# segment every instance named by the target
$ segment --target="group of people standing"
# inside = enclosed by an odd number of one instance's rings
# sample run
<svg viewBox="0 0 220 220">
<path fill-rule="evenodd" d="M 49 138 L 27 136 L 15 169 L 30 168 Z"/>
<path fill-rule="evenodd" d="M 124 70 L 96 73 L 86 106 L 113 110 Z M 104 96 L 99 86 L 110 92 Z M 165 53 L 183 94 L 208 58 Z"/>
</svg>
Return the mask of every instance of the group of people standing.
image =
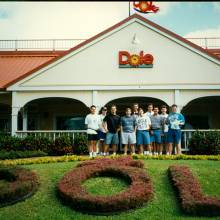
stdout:
<svg viewBox="0 0 220 220">
<path fill-rule="evenodd" d="M 117 147 L 119 143 L 119 135 L 121 135 L 121 142 L 124 148 L 124 154 L 127 155 L 128 147 L 130 147 L 130 153 L 134 155 L 138 147 L 138 153 L 143 155 L 162 155 L 164 150 L 168 156 L 173 153 L 173 147 L 175 143 L 177 154 L 181 154 L 181 128 L 185 122 L 184 116 L 180 113 L 177 112 L 177 105 L 172 105 L 170 114 L 167 114 L 167 106 L 163 105 L 160 109 L 151 103 L 147 104 L 147 113 L 141 107 L 140 109 L 138 104 L 134 102 L 132 108 L 125 108 L 125 115 L 121 117 L 117 114 L 117 109 L 116 105 L 111 105 L 109 114 L 107 111 L 107 107 L 102 107 L 98 115 L 96 112 L 96 106 L 92 105 L 90 108 L 90 114 L 87 115 L 85 119 L 85 125 L 87 126 L 89 157 L 97 157 L 97 142 L 99 145 L 99 151 L 100 155 L 105 156 L 109 155 L 109 146 L 112 145 L 113 155 L 116 155 Z"/>
</svg>

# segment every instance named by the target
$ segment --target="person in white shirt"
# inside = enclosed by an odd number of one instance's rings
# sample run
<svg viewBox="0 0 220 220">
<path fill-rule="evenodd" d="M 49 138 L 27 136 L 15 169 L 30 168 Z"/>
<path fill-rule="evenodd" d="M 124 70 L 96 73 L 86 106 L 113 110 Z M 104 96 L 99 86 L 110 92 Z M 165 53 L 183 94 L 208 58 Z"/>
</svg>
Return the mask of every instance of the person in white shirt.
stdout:
<svg viewBox="0 0 220 220">
<path fill-rule="evenodd" d="M 139 115 L 136 119 L 136 123 L 137 137 L 137 144 L 139 147 L 139 153 L 142 154 L 143 154 L 143 150 L 144 150 L 144 154 L 150 154 L 152 155 L 151 151 L 150 138 L 149 132 L 151 124 L 151 121 L 149 117 L 145 115 L 144 116 L 144 112 L 142 108 L 139 108 Z M 145 150 L 143 149 L 145 148 Z"/>
<path fill-rule="evenodd" d="M 154 113 L 153 108 L 153 104 L 152 103 L 148 103 L 147 108 L 147 112 L 143 114 L 146 116 L 147 115 L 149 117 L 153 115 Z"/>
<path fill-rule="evenodd" d="M 86 116 L 85 120 L 85 124 L 87 127 L 88 140 L 88 144 L 89 156 L 92 157 L 96 157 L 97 153 L 95 152 L 97 151 L 96 146 L 98 138 L 98 132 L 100 125 L 100 115 L 99 117 L 96 113 L 96 106 L 92 105 L 90 108 L 90 112 L 92 112 Z"/>
<path fill-rule="evenodd" d="M 148 112 L 144 113 L 144 115 L 149 117 L 150 118 L 154 113 L 153 109 L 154 107 L 152 103 L 148 103 L 147 106 L 147 111 Z M 153 134 L 152 136 L 150 131 L 149 135 L 150 133 L 150 141 L 151 147 L 153 150 L 154 146 L 153 139 Z"/>
<path fill-rule="evenodd" d="M 168 151 L 169 152 L 167 139 L 168 135 L 168 125 L 164 122 L 166 122 L 168 116 L 167 111 L 167 107 L 166 105 L 162 105 L 161 108 L 161 116 L 163 119 L 163 128 L 161 136 L 162 141 L 161 150 L 162 151 L 163 151 L 163 147 L 165 147 L 166 154 L 168 155 Z"/>
</svg>

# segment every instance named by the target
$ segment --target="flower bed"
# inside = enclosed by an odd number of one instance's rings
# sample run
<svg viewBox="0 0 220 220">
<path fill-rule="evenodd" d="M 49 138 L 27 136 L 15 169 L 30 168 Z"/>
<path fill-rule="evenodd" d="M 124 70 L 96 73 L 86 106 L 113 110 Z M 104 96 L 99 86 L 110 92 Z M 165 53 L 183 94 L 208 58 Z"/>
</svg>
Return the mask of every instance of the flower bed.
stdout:
<svg viewBox="0 0 220 220">
<path fill-rule="evenodd" d="M 177 192 L 180 198 L 182 208 L 186 213 L 195 215 L 200 216 L 220 216 L 220 198 L 210 197 L 203 195 L 200 185 L 198 181 L 187 166 L 173 165 L 174 166 L 170 166 L 168 170 L 171 181 Z"/>
<path fill-rule="evenodd" d="M 36 174 L 28 170 L 23 168 L 13 167 L 1 167 L 0 170 L 0 188 L 1 186 L 0 195 L 0 207 L 13 204 L 17 202 L 25 199 L 31 196 L 35 193 L 37 189 L 39 184 L 38 181 Z"/>
<path fill-rule="evenodd" d="M 58 188 L 58 193 L 60 197 L 65 203 L 78 210 L 90 213 L 103 214 L 110 214 L 134 208 L 139 207 L 150 200 L 153 196 L 153 189 L 152 184 L 150 179 L 144 170 L 135 166 L 140 166 L 141 163 L 133 163 L 132 159 L 128 157 L 127 158 L 125 158 L 113 159 L 104 158 L 86 162 L 80 165 L 75 169 L 66 174 L 59 183 Z M 90 178 L 99 176 L 109 176 L 120 177 L 126 180 L 130 185 L 126 190 L 114 195 L 110 196 L 95 196 L 87 192 L 86 190 L 82 185 L 83 182 Z"/>
<path fill-rule="evenodd" d="M 35 164 L 52 163 L 63 162 L 80 161 L 84 161 L 95 160 L 87 156 L 83 156 L 71 155 L 65 156 L 58 156 L 54 157 L 54 156 L 47 157 L 32 158 L 16 159 L 4 160 L 0 160 L 0 165 L 6 165 L 4 166 L 13 165 L 20 165 Z M 205 160 L 220 161 L 220 155 L 212 155 L 214 156 L 208 155 L 169 155 L 171 156 L 163 155 L 154 156 L 137 155 L 133 155 L 132 158 L 136 160 L 136 159 L 149 160 L 149 159 L 156 160 Z M 122 155 L 119 155 L 115 156 L 111 156 L 107 157 L 112 159 L 121 157 L 125 157 Z M 97 157 L 100 158 L 102 157 Z"/>
</svg>

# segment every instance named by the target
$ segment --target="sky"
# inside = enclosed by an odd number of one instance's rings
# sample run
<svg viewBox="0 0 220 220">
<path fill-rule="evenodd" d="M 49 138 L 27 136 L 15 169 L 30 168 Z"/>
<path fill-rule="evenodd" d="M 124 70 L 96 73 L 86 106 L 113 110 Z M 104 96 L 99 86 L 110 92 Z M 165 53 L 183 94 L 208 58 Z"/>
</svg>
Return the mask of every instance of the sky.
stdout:
<svg viewBox="0 0 220 220">
<path fill-rule="evenodd" d="M 0 2 L 0 39 L 72 39 L 74 38 L 87 39 L 126 18 L 129 16 L 129 2 L 102 2 Z M 220 37 L 220 2 L 154 2 L 154 4 L 160 8 L 159 13 L 141 14 L 146 18 L 184 37 Z M 133 2 L 131 2 L 131 14 L 135 13 L 132 6 Z"/>
</svg>

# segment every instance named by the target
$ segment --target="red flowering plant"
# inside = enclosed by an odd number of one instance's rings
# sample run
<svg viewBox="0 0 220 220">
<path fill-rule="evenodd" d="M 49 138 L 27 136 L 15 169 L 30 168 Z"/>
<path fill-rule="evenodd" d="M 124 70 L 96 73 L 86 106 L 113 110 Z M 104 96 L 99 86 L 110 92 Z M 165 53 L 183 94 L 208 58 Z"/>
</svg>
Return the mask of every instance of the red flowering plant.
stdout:
<svg viewBox="0 0 220 220">
<path fill-rule="evenodd" d="M 153 196 L 153 190 L 152 183 L 149 177 L 144 170 L 139 167 L 144 165 L 140 162 L 135 162 L 129 157 L 121 157 L 123 158 L 113 159 L 105 158 L 101 159 L 97 159 L 92 161 L 87 161 L 81 164 L 75 169 L 66 174 L 58 184 L 58 193 L 60 197 L 65 203 L 69 205 L 75 209 L 90 213 L 101 214 L 111 214 L 130 209 L 140 207 L 145 203 L 151 200 Z M 115 194 L 111 196 L 96 196 L 89 193 L 82 185 L 83 182 L 90 178 L 100 176 L 120 177 L 126 180 L 130 185 L 127 189 L 119 193 Z"/>
<path fill-rule="evenodd" d="M 0 170 L 0 180 L 2 180 L 0 194 L 0 207 L 13 204 L 17 202 L 25 199 L 31 196 L 37 191 L 39 184 L 38 178 L 36 174 L 30 170 L 18 167 L 1 167 Z"/>
<path fill-rule="evenodd" d="M 220 216 L 220 198 L 205 196 L 202 192 L 200 185 L 198 181 L 187 166 L 173 165 L 174 166 L 170 166 L 168 170 L 170 179 L 178 194 L 180 199 L 182 208 L 186 213 L 201 216 Z"/>
</svg>

